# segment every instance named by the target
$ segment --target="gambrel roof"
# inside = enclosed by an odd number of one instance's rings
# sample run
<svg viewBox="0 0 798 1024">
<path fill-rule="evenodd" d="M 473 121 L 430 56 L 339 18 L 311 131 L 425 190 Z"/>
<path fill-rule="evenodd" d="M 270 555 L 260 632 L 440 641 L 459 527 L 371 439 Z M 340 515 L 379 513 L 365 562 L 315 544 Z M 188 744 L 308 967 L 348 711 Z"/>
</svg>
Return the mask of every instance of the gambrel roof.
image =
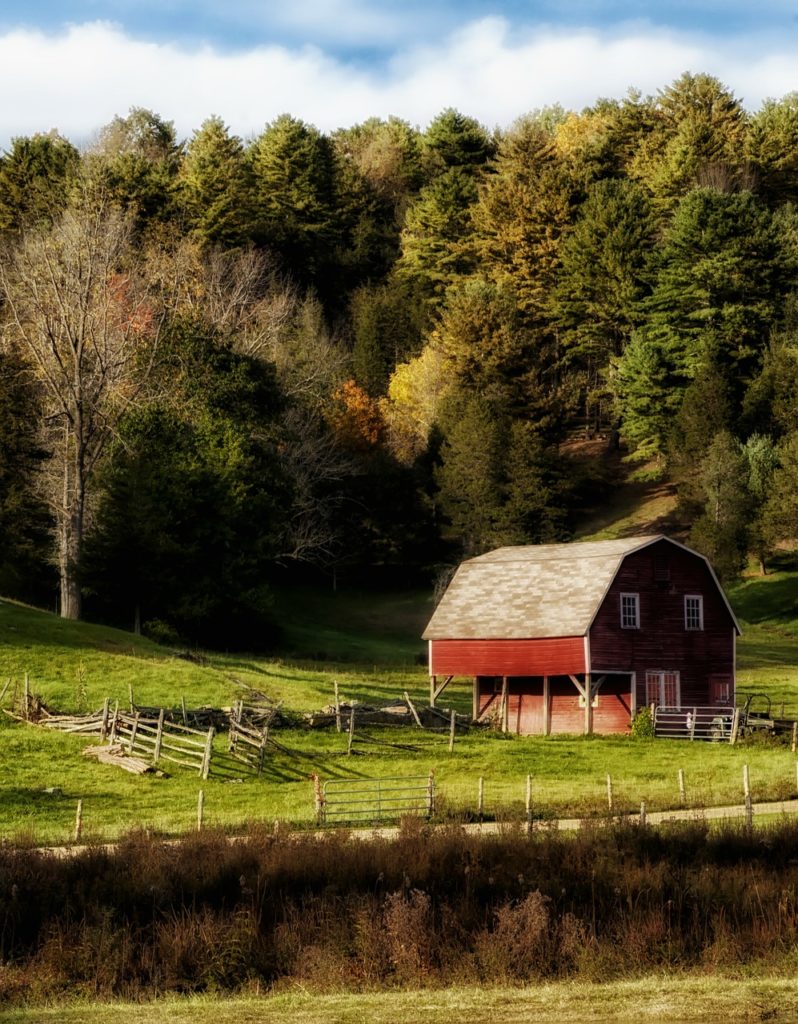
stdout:
<svg viewBox="0 0 798 1024">
<path fill-rule="evenodd" d="M 503 547 L 466 561 L 460 565 L 423 634 L 424 639 L 532 639 L 550 637 L 586 635 L 599 608 L 625 556 L 662 540 L 680 547 L 684 546 L 661 535 L 648 535 L 613 540 L 525 546 Z M 689 552 L 705 562 L 739 634 L 739 626 L 709 563 L 701 554 Z"/>
</svg>

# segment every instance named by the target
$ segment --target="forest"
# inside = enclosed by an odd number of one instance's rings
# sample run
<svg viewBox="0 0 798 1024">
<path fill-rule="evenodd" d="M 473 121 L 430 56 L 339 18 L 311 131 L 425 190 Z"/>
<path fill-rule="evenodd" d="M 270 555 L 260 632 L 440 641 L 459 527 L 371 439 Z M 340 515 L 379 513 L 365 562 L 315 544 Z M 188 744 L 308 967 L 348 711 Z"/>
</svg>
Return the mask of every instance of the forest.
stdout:
<svg viewBox="0 0 798 1024">
<path fill-rule="evenodd" d="M 578 113 L 555 106 L 523 115 L 508 129 L 489 129 L 459 110 L 445 109 L 423 130 L 391 116 L 325 134 L 286 113 L 245 141 L 212 116 L 185 141 L 157 113 L 137 107 L 114 119 L 80 150 L 55 131 L 14 139 L 0 161 L 0 593 L 55 609 L 68 618 L 87 616 L 162 638 L 225 645 L 269 643 L 274 581 L 314 574 L 431 582 L 447 565 L 497 545 L 568 540 L 582 510 L 612 487 L 600 459 L 574 458 L 572 441 L 591 437 L 622 461 L 631 479 L 666 481 L 677 489 L 683 535 L 730 580 L 753 558 L 764 572 L 774 551 L 798 532 L 798 92 L 748 111 L 727 87 L 708 75 L 687 73 L 655 95 L 600 100 Z"/>
</svg>

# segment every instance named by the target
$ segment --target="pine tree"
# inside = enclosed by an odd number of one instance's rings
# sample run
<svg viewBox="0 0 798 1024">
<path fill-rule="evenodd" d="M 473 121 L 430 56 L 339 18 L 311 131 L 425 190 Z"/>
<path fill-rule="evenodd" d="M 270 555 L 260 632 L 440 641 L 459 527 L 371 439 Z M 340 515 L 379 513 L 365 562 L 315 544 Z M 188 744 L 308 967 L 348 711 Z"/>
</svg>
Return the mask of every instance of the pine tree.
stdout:
<svg viewBox="0 0 798 1024">
<path fill-rule="evenodd" d="M 225 247 L 241 245 L 250 237 L 252 226 L 252 180 L 241 141 L 230 133 L 220 118 L 212 117 L 205 121 L 189 142 L 180 175 L 180 195 L 190 228 L 197 239 L 205 245 L 217 244 Z"/>
<path fill-rule="evenodd" d="M 747 525 L 750 513 L 751 499 L 747 486 L 748 472 L 746 457 L 738 441 L 727 431 L 721 431 L 713 438 L 701 468 L 701 480 L 705 495 L 704 512 L 694 524 L 690 534 L 690 544 L 708 558 L 721 579 L 727 580 L 737 577 L 744 566 L 747 549 Z"/>
</svg>

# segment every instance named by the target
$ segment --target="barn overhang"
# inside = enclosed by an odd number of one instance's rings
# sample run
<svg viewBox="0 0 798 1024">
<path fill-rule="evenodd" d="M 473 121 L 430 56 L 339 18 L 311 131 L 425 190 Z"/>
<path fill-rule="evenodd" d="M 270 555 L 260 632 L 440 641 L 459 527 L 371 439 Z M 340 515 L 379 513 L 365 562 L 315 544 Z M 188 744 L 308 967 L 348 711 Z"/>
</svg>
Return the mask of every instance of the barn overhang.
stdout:
<svg viewBox="0 0 798 1024">
<path fill-rule="evenodd" d="M 584 635 L 531 639 L 434 639 L 430 641 L 430 675 L 437 676 L 457 675 L 464 676 L 550 676 L 583 674 L 589 669 Z"/>
</svg>

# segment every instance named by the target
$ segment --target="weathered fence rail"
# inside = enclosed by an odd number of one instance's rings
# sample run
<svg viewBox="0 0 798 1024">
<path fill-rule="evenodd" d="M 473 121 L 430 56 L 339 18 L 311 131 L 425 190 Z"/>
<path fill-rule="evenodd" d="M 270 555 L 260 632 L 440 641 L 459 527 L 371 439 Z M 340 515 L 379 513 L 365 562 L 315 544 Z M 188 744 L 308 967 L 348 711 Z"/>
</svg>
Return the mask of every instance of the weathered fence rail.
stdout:
<svg viewBox="0 0 798 1024">
<path fill-rule="evenodd" d="M 205 732 L 173 722 L 166 722 L 162 709 L 157 719 L 144 718 L 139 711 L 131 715 L 117 710 L 112 718 L 109 735 L 109 746 L 116 741 L 121 742 L 129 754 L 140 754 L 155 764 L 165 761 L 195 770 L 202 779 L 207 779 L 210 772 L 213 740 L 215 731 L 212 725 Z"/>
<path fill-rule="evenodd" d="M 261 703 L 250 705 L 239 699 L 232 708 L 229 719 L 229 741 L 228 748 L 230 756 L 254 769 L 259 776 L 263 770 L 267 746 L 270 742 L 269 731 L 271 723 L 279 712 L 280 704 L 273 704 L 266 707 Z"/>
</svg>

